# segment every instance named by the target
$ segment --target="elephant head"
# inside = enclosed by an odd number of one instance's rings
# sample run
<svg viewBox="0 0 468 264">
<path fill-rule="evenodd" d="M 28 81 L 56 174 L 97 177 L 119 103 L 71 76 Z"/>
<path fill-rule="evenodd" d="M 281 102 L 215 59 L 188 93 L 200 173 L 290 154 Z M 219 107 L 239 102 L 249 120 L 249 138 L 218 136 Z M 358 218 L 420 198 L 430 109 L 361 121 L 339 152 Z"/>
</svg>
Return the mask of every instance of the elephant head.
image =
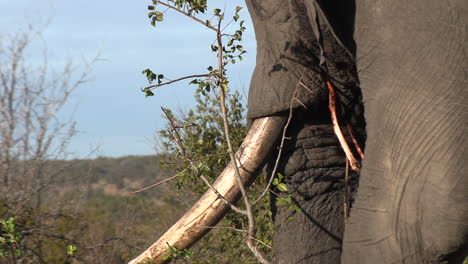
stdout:
<svg viewBox="0 0 468 264">
<path fill-rule="evenodd" d="M 468 2 L 464 0 L 438 1 L 434 0 L 394 1 L 372 0 L 350 1 L 326 0 L 246 0 L 253 21 L 257 40 L 257 63 L 250 86 L 248 118 L 253 121 L 250 132 L 237 155 L 246 184 L 266 162 L 270 171 L 274 164 L 267 159 L 276 151 L 273 142 L 277 142 L 290 110 L 293 114 L 278 169 L 285 177 L 289 192 L 302 211 L 297 212 L 281 207 L 272 206 L 276 230 L 273 243 L 275 256 L 274 263 L 360 263 L 460 263 L 468 253 L 468 187 L 465 134 L 467 106 L 465 98 L 467 83 Z M 216 224 L 230 207 L 212 191 L 208 191 L 193 208 L 160 239 L 131 264 L 149 257 L 156 260 L 164 254 L 167 242 L 179 248 L 188 247 L 209 230 L 202 227 Z M 334 132 L 329 109 L 329 91 L 326 82 L 332 83 L 337 92 L 338 120 L 348 142 L 354 140 L 366 151 L 360 174 L 352 171 L 347 185 L 343 180 L 346 171 L 346 157 Z M 240 197 L 229 166 L 215 184 L 221 194 L 231 203 Z M 345 227 L 344 194 L 349 191 L 353 203 L 349 220 Z"/>
</svg>

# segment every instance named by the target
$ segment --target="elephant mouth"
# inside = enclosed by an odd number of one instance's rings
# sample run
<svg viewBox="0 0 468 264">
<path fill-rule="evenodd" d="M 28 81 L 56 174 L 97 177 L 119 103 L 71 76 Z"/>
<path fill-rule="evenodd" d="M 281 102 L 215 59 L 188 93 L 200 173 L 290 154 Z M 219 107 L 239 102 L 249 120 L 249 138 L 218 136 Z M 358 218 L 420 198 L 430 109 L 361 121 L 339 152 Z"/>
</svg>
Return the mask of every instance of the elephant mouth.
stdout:
<svg viewBox="0 0 468 264">
<path fill-rule="evenodd" d="M 218 193 L 208 190 L 192 207 L 186 214 L 182 217 L 152 245 L 138 257 L 129 262 L 129 264 L 143 263 L 150 260 L 154 263 L 164 263 L 164 258 L 170 250 L 170 246 L 179 249 L 188 248 L 199 240 L 209 231 L 211 227 L 217 224 L 229 210 L 229 203 L 234 203 L 241 198 L 241 193 L 235 177 L 235 170 L 232 160 L 213 184 Z M 255 119 L 248 133 L 239 149 L 235 155 L 242 180 L 245 187 L 247 187 L 252 183 L 259 171 L 267 161 L 268 156 L 272 151 L 283 129 L 287 119 L 285 116 L 272 116 Z"/>
</svg>

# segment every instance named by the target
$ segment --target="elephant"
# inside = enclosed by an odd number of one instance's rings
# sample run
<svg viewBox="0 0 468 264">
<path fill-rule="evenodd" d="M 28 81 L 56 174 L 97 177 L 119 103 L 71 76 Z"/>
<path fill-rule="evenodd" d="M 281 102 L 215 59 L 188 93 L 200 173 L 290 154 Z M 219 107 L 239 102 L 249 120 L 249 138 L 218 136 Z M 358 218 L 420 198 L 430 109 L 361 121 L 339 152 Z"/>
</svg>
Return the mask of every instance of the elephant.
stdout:
<svg viewBox="0 0 468 264">
<path fill-rule="evenodd" d="M 390 263 L 462 263 L 468 252 L 468 187 L 465 134 L 467 106 L 466 102 L 468 58 L 468 0 L 437 1 L 433 0 L 394 1 L 374 0 L 343 1 L 333 0 L 246 0 L 257 38 L 257 63 L 251 81 L 248 103 L 251 128 L 237 155 L 244 183 L 248 184 L 266 163 L 266 172 L 274 172 L 279 143 L 284 139 L 276 171 L 284 175 L 288 191 L 301 211 L 296 211 L 272 204 L 275 228 L 273 243 L 274 264 L 338 263 L 351 264 Z M 159 259 L 167 249 L 167 243 L 180 248 L 189 247 L 210 229 L 201 227 L 215 225 L 230 208 L 218 195 L 209 190 L 187 214 L 146 251 L 130 263 L 138 263 L 146 258 Z M 229 202 L 240 198 L 240 193 L 233 176 L 234 170 L 231 162 L 214 185 Z M 351 170 L 334 126 L 330 105 L 332 86 L 335 90 L 337 120 L 346 142 L 350 142 L 352 155 L 357 157 L 359 167 Z M 289 124 L 283 139 L 281 133 L 285 123 Z M 345 206 L 350 206 L 350 217 L 345 216 Z"/>
</svg>

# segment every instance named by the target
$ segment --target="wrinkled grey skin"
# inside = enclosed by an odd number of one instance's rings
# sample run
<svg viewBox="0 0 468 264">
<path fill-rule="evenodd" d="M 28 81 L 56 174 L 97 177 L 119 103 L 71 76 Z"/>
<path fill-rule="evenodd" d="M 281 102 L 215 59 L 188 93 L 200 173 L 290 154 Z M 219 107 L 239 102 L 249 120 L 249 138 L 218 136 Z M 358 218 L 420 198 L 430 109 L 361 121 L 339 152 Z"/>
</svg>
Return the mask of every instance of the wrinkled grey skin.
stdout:
<svg viewBox="0 0 468 264">
<path fill-rule="evenodd" d="M 285 177 L 289 192 L 303 212 L 296 212 L 272 201 L 276 231 L 273 242 L 275 256 L 274 263 L 343 263 L 347 264 L 388 263 L 461 263 L 468 252 L 468 192 L 467 163 L 465 134 L 467 106 L 466 100 L 468 57 L 468 1 L 415 0 L 411 1 L 393 0 L 329 1 L 295 0 L 248 0 L 247 4 L 254 23 L 258 45 L 257 66 L 253 75 L 249 95 L 249 119 L 272 115 L 287 115 L 293 98 L 300 102 L 293 105 L 294 116 L 288 131 L 283 154 L 278 169 Z M 333 131 L 328 108 L 328 91 L 324 80 L 330 80 L 337 89 L 339 122 L 347 139 L 351 143 L 345 124 L 349 124 L 365 153 L 360 176 L 351 172 L 350 188 L 353 205 L 346 231 L 343 225 L 343 204 L 345 157 Z M 270 173 L 274 163 L 273 159 L 268 166 Z"/>
</svg>

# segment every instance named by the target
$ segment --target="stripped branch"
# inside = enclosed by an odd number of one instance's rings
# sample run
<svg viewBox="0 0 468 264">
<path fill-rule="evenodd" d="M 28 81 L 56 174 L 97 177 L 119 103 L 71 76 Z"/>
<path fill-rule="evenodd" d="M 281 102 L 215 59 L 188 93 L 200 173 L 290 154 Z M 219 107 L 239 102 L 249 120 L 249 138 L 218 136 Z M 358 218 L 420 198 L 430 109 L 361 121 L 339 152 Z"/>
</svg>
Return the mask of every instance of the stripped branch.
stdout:
<svg viewBox="0 0 468 264">
<path fill-rule="evenodd" d="M 365 156 L 355 137 L 350 125 L 348 123 L 347 125 L 347 129 L 350 136 L 357 151 L 361 158 L 362 159 L 366 158 L 365 157 Z"/>
<path fill-rule="evenodd" d="M 340 128 L 336 112 L 336 95 L 335 90 L 331 82 L 327 80 L 326 83 L 329 89 L 329 107 L 331 114 L 331 115 L 334 131 L 348 160 L 349 160 L 351 168 L 355 171 L 359 172 L 360 168 L 358 163 L 353 154 Z"/>
</svg>

